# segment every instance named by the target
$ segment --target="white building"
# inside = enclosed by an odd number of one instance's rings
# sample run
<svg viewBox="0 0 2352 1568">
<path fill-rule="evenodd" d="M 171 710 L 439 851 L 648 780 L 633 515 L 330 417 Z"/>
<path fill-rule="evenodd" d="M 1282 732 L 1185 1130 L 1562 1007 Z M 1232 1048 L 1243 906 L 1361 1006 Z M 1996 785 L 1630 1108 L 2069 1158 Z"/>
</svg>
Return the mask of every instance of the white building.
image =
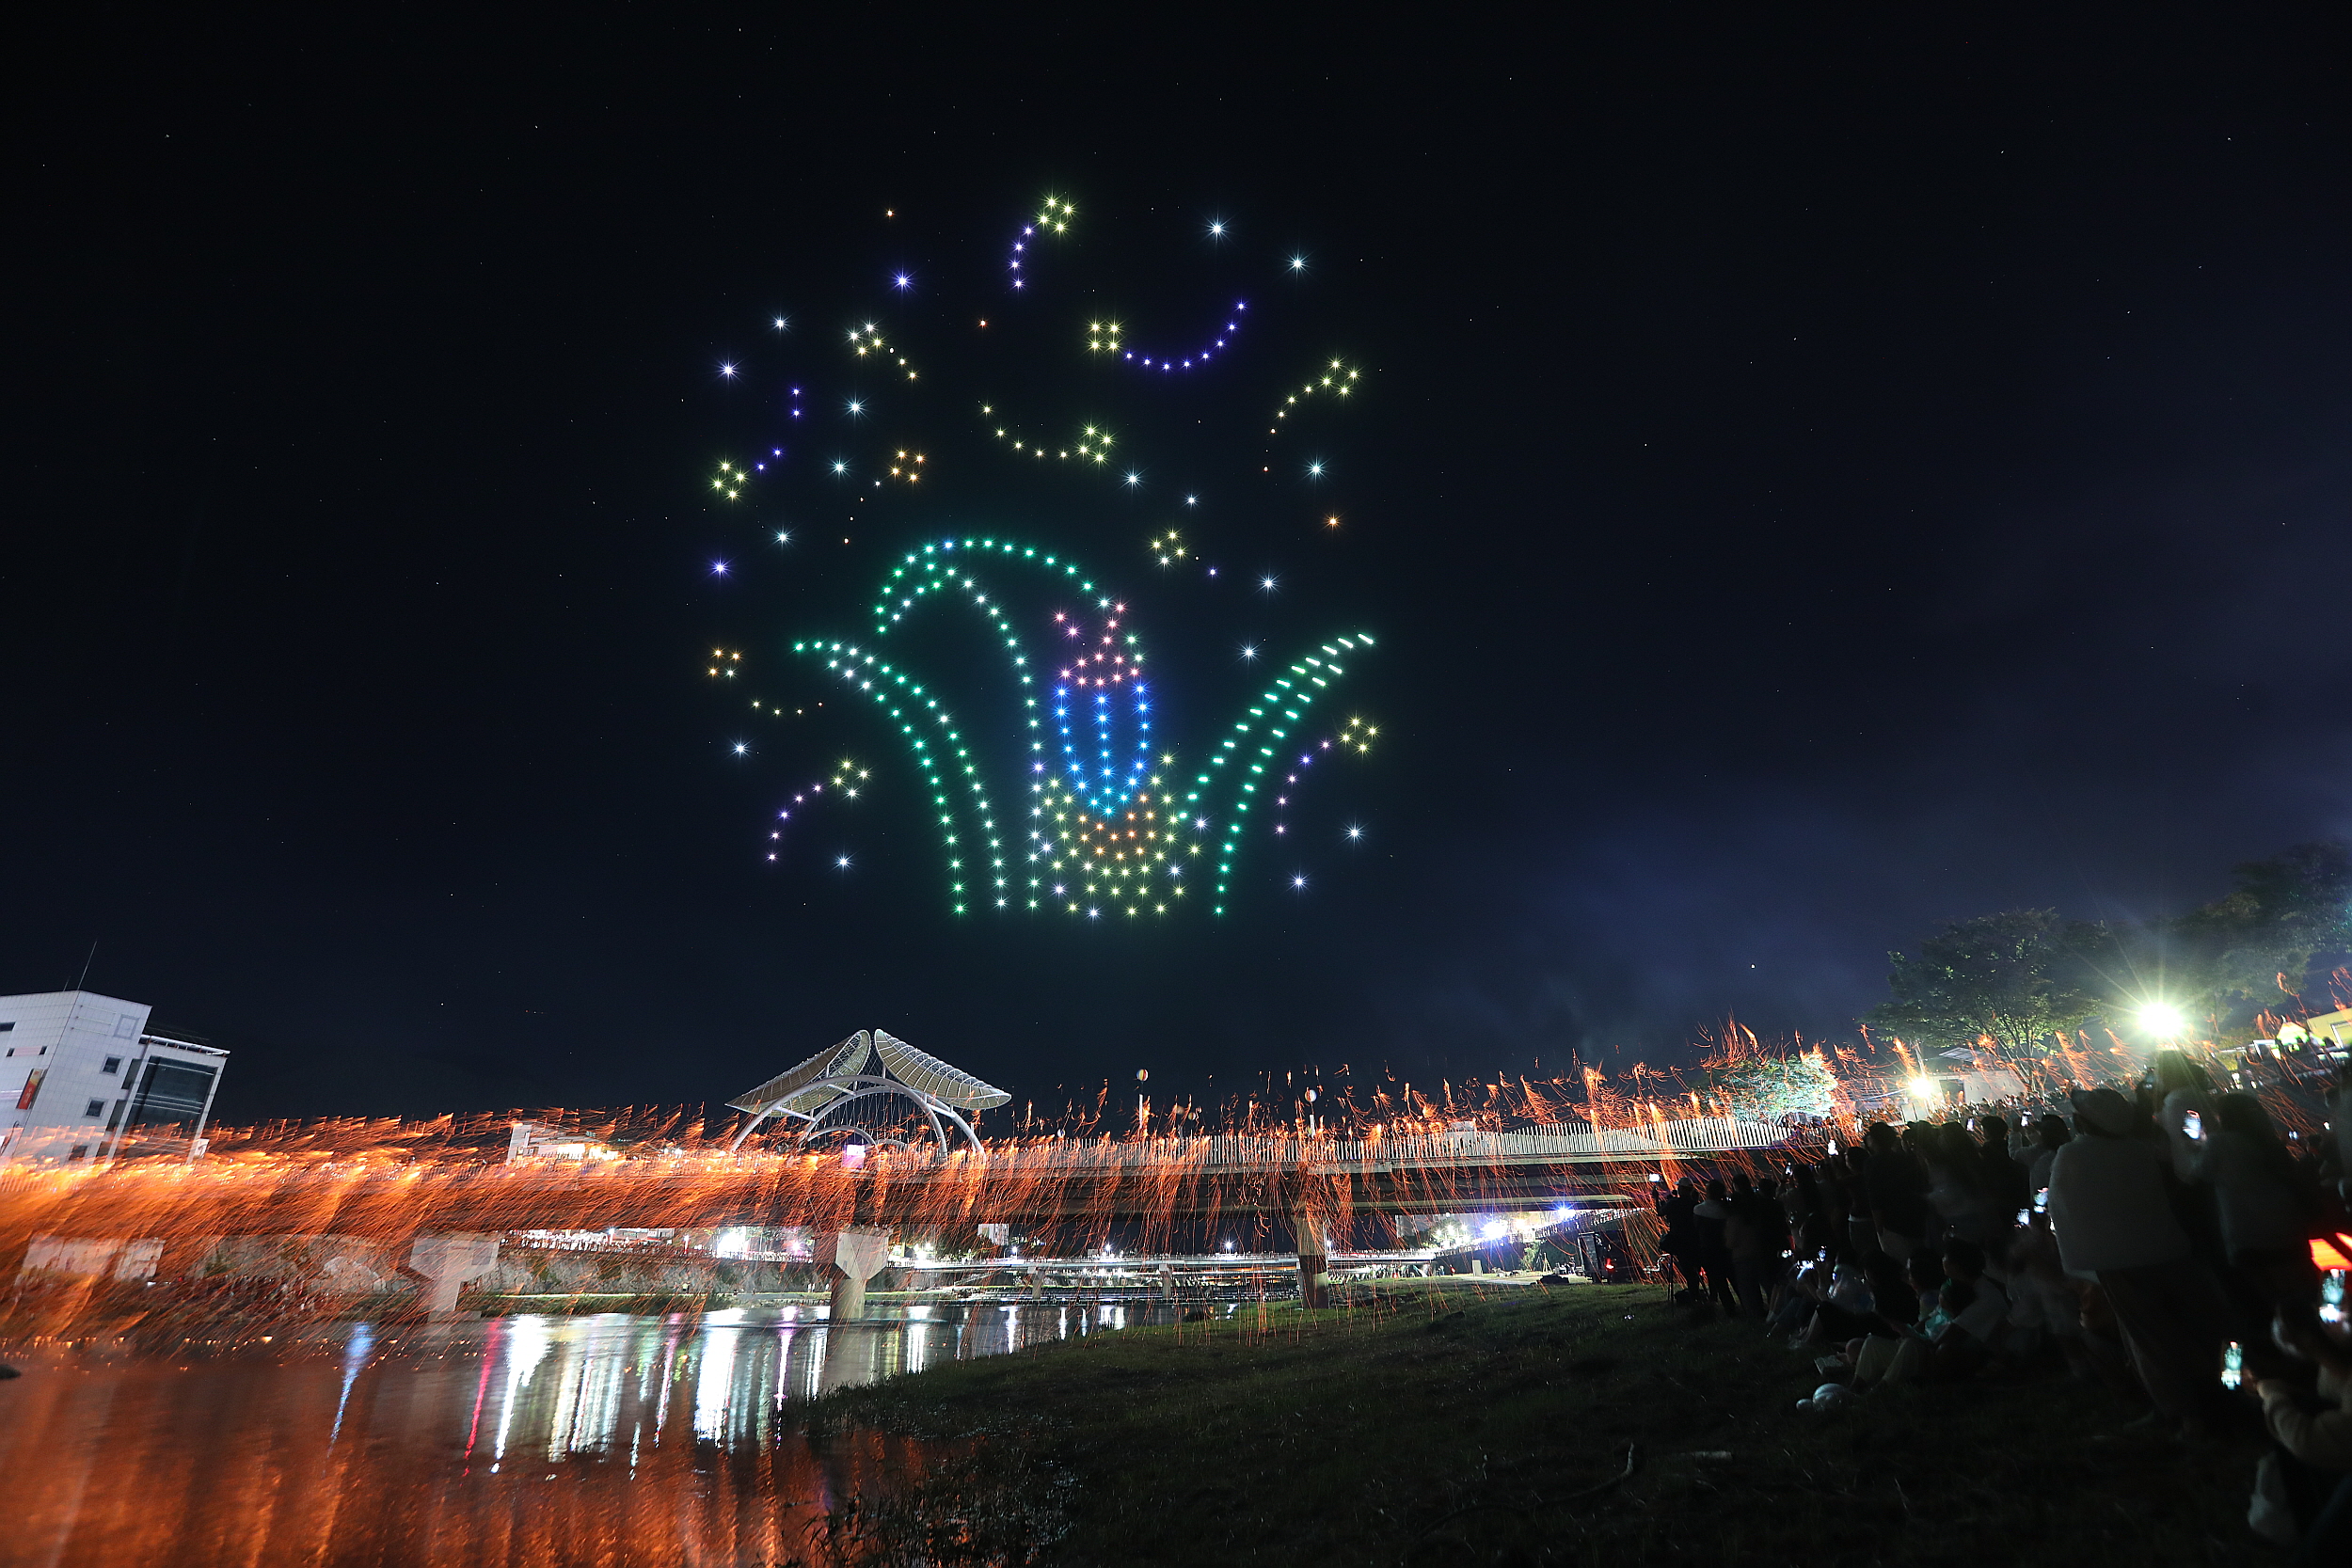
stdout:
<svg viewBox="0 0 2352 1568">
<path fill-rule="evenodd" d="M 228 1053 L 205 1045 L 148 1033 L 149 1006 L 79 990 L 0 997 L 0 1164 L 108 1159 L 126 1152 L 198 1151 Z"/>
</svg>

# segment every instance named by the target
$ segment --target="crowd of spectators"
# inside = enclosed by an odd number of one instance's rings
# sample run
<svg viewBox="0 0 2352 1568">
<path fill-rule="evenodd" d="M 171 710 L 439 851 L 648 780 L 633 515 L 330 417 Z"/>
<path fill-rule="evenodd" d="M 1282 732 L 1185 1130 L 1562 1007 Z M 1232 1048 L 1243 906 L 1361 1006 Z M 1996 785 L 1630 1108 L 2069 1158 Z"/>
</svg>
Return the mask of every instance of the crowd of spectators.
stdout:
<svg viewBox="0 0 2352 1568">
<path fill-rule="evenodd" d="M 1826 1383 L 1808 1406 L 1831 1407 L 1877 1384 L 2074 1374 L 2146 1404 L 2137 1425 L 2200 1441 L 2260 1422 L 2267 1441 L 2249 1522 L 2301 1562 L 2352 1563 L 2352 1336 L 2338 1254 L 2352 1222 L 2352 1066 L 2315 1104 L 2326 1126 L 2283 1138 L 2257 1093 L 2218 1088 L 2196 1061 L 2176 1051 L 2160 1053 L 2139 1084 L 2074 1091 L 2061 1106 L 1866 1128 L 1858 1148 L 1827 1142 L 1821 1158 L 1785 1165 L 1779 1178 L 1683 1179 L 1661 1191 L 1663 1261 L 1683 1286 L 1677 1299 L 1697 1311 L 1746 1317 L 1814 1354 Z"/>
</svg>

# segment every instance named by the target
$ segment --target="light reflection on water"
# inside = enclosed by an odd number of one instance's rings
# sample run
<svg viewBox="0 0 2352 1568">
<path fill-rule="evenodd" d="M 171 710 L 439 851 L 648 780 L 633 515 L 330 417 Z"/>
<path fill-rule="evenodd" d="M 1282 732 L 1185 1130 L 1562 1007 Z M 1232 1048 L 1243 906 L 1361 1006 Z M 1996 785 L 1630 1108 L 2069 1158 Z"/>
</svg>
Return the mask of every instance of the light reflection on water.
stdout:
<svg viewBox="0 0 2352 1568">
<path fill-rule="evenodd" d="M 785 1407 L 817 1393 L 932 1364 L 1167 1318 L 1147 1306 L 977 1303 L 908 1309 L 904 1320 L 831 1326 L 805 1308 L 738 1308 L 701 1316 L 512 1317 L 442 1331 L 342 1325 L 309 1343 L 162 1360 L 65 1352 L 10 1353 L 24 1376 L 0 1385 L 0 1469 L 11 1478 L 12 1517 L 0 1527 L 0 1564 L 124 1568 L 190 1564 L 766 1564 L 800 1556 L 829 1508 L 921 1481 L 939 1451 L 909 1439 L 854 1433 L 812 1445 Z"/>
</svg>

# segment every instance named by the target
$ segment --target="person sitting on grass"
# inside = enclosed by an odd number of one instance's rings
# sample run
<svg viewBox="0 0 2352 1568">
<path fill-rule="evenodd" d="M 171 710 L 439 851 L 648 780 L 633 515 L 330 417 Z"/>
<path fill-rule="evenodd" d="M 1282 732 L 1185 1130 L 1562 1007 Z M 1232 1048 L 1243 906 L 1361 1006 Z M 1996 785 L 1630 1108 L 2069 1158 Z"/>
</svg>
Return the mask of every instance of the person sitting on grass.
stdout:
<svg viewBox="0 0 2352 1568">
<path fill-rule="evenodd" d="M 1876 1335 L 1899 1336 L 1908 1331 L 1915 1320 L 1915 1301 L 1905 1281 L 1901 1265 L 1883 1253 L 1873 1253 L 1854 1265 L 1841 1264 L 1828 1298 L 1819 1306 L 1799 1344 L 1840 1344 Z"/>
<path fill-rule="evenodd" d="M 1985 1252 L 1974 1243 L 1957 1236 L 1946 1240 L 1940 1264 L 1947 1283 L 1943 1305 L 1949 1324 L 1936 1338 L 1931 1375 L 1944 1381 L 1971 1377 L 1992 1366 L 1998 1357 L 2011 1305 L 2004 1287 L 1987 1273 Z"/>
<path fill-rule="evenodd" d="M 2301 1504 L 2295 1511 L 2301 1536 L 2291 1568 L 2352 1561 L 2352 1342 L 2344 1324 L 2325 1324 L 2300 1307 L 2280 1309 L 2273 1321 L 2275 1341 L 2316 1368 L 2317 1396 L 2297 1383 L 2281 1377 L 2254 1380 L 2249 1387 L 2262 1404 L 2265 1428 L 2296 1474 L 2287 1492 Z"/>
</svg>

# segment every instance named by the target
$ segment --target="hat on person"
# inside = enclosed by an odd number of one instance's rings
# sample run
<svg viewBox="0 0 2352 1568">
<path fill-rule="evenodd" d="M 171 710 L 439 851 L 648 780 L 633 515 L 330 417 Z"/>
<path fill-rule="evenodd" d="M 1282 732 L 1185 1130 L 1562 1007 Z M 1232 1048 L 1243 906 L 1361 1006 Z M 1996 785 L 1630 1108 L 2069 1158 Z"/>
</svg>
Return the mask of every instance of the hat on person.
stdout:
<svg viewBox="0 0 2352 1568">
<path fill-rule="evenodd" d="M 2077 1092 L 2073 1101 L 2078 1117 L 2106 1135 L 2122 1137 L 2130 1134 L 2136 1117 L 2135 1108 L 2130 1101 L 2112 1087 L 2102 1087 L 2086 1092 Z"/>
</svg>

